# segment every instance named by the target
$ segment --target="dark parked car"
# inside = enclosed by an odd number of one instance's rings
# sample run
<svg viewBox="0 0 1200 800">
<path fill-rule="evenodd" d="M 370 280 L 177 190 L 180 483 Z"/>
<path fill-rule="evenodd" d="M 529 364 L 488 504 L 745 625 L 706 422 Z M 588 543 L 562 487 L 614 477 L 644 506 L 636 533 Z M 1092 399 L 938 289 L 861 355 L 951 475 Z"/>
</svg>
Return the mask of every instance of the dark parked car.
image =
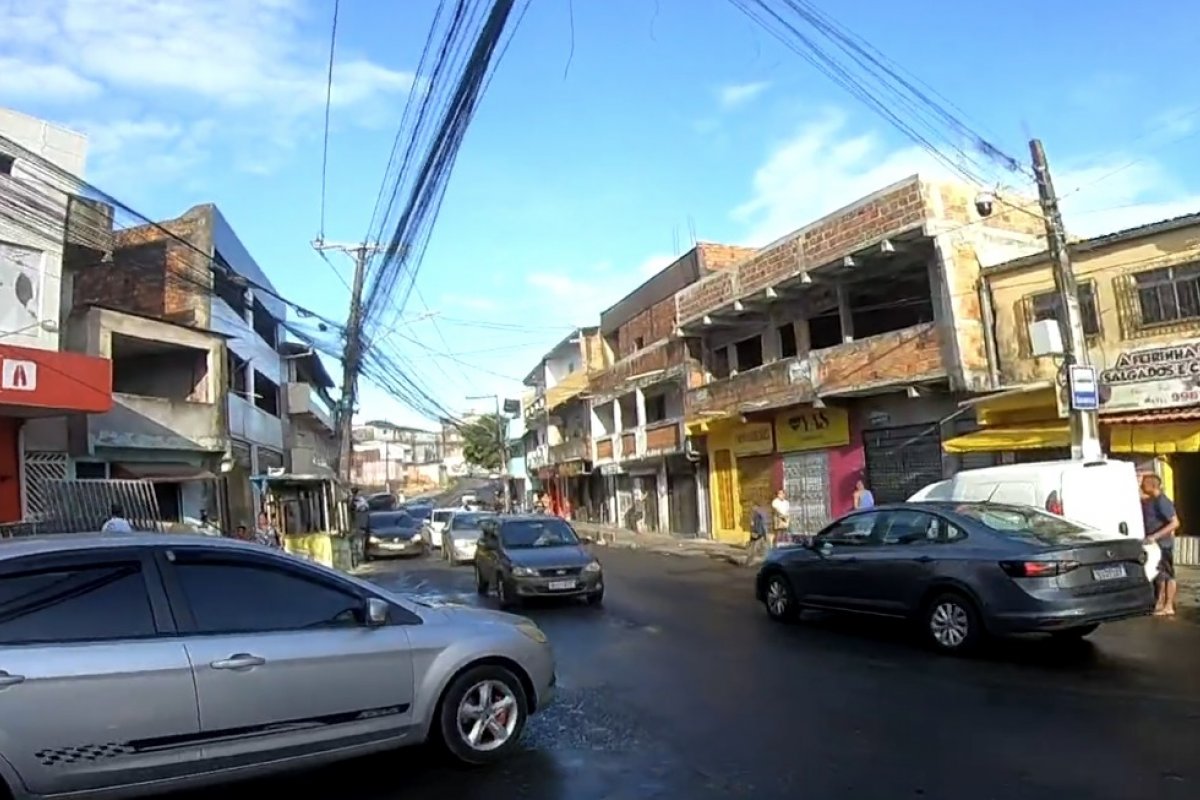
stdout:
<svg viewBox="0 0 1200 800">
<path fill-rule="evenodd" d="M 378 493 L 365 497 L 368 511 L 389 511 L 396 510 L 397 505 L 397 501 L 395 496 L 389 493 Z"/>
<path fill-rule="evenodd" d="M 429 544 L 421 534 L 422 522 L 406 512 L 396 511 L 378 511 L 367 514 L 366 541 L 364 549 L 365 559 L 370 560 L 382 556 L 404 555 L 408 556 L 425 555 Z"/>
<path fill-rule="evenodd" d="M 494 588 L 502 608 L 510 608 L 531 597 L 563 597 L 584 598 L 590 605 L 598 605 L 603 601 L 604 585 L 601 565 L 584 546 L 588 540 L 580 538 L 568 523 L 557 517 L 535 516 L 502 516 L 484 520 L 480 526 L 481 532 L 474 558 L 478 594 L 484 595 Z"/>
<path fill-rule="evenodd" d="M 1142 566 L 1145 557 L 1141 540 L 1093 530 L 1034 508 L 979 502 L 925 502 L 882 506 L 843 516 L 804 544 L 772 551 L 758 573 L 755 593 L 773 619 L 788 620 L 804 607 L 915 619 L 933 647 L 947 652 L 966 651 L 986 634 L 1045 632 L 1064 637 L 1085 637 L 1102 623 L 1148 614 L 1154 605 L 1153 591 Z"/>
</svg>

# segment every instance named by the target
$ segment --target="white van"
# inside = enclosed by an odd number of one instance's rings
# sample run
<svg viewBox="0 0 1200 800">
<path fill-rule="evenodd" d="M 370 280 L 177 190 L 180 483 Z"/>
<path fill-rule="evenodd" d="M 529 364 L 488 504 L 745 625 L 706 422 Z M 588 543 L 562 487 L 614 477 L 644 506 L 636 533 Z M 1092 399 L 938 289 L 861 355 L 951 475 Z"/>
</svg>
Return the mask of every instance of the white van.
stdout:
<svg viewBox="0 0 1200 800">
<path fill-rule="evenodd" d="M 963 471 L 948 479 L 928 485 L 909 498 L 910 502 L 947 500 L 984 501 L 1036 507 L 1099 530 L 1144 539 L 1145 533 L 1137 471 L 1132 463 L 1114 460 L 1082 461 L 1066 460 L 1007 465 Z M 1147 575 L 1151 577 L 1156 573 L 1160 555 L 1157 545 L 1147 545 Z"/>
</svg>

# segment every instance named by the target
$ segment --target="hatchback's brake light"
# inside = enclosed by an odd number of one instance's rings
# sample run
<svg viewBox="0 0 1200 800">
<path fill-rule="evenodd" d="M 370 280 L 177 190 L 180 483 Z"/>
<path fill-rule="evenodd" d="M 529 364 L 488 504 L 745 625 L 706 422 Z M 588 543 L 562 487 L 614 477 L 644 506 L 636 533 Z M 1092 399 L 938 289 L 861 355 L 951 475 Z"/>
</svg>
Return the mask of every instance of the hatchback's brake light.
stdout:
<svg viewBox="0 0 1200 800">
<path fill-rule="evenodd" d="M 1011 577 L 1048 577 L 1060 575 L 1070 571 L 1080 566 L 1079 562 L 1075 561 L 1002 561 L 999 566 Z"/>
<path fill-rule="evenodd" d="M 1063 515 L 1063 505 L 1060 494 L 1056 491 L 1052 491 L 1047 498 L 1046 503 L 1046 510 L 1050 513 L 1061 516 Z"/>
</svg>

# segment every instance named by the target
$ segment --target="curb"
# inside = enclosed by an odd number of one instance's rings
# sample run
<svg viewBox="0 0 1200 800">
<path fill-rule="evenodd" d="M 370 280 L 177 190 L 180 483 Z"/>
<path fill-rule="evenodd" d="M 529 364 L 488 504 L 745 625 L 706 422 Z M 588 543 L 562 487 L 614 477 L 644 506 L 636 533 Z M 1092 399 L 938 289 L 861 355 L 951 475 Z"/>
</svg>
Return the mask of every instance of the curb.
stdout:
<svg viewBox="0 0 1200 800">
<path fill-rule="evenodd" d="M 751 566 L 752 562 L 747 556 L 737 553 L 701 548 L 673 547 L 667 543 L 647 543 L 629 539 L 618 539 L 602 533 L 595 543 L 596 545 L 629 550 L 640 550 L 663 555 L 685 558 L 707 557 L 708 559 L 736 566 Z"/>
</svg>

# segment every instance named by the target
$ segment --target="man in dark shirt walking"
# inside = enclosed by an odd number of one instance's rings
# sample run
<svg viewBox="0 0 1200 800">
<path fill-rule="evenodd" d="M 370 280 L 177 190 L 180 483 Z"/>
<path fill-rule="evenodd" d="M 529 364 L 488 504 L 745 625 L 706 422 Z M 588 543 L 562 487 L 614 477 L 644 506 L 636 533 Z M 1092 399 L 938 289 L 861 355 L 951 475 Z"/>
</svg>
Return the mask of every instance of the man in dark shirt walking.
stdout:
<svg viewBox="0 0 1200 800">
<path fill-rule="evenodd" d="M 1175 535 L 1180 523 L 1173 502 L 1163 493 L 1161 479 L 1156 475 L 1145 475 L 1142 480 L 1142 504 L 1147 542 L 1156 542 L 1160 547 L 1162 556 L 1156 581 L 1157 599 L 1154 615 L 1159 616 L 1174 616 L 1177 587 L 1173 556 Z"/>
</svg>

